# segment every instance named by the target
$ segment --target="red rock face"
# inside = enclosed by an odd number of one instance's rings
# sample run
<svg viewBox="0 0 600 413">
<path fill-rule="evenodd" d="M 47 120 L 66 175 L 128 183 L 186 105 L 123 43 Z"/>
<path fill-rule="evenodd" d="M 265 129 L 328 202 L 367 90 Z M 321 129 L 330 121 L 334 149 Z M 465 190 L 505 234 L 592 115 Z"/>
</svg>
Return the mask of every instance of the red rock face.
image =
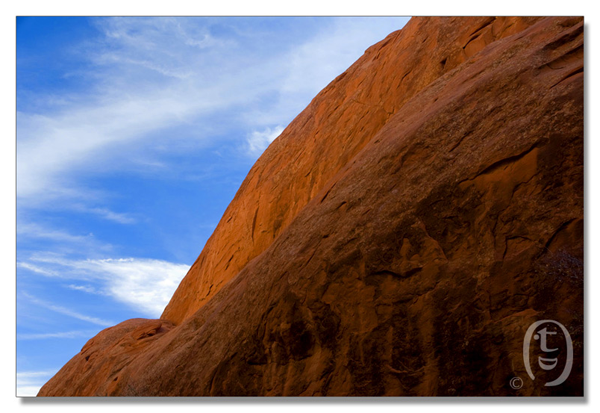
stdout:
<svg viewBox="0 0 600 413">
<path fill-rule="evenodd" d="M 319 94 L 308 107 L 286 129 L 257 162 L 249 173 L 207 244 L 172 298 L 161 317 L 179 323 L 192 315 L 208 301 L 252 259 L 264 251 L 294 219 L 298 213 L 373 137 L 406 102 L 427 85 L 466 60 L 470 56 L 494 40 L 511 35 L 533 23 L 535 18 L 500 18 L 480 17 L 467 19 L 430 18 L 413 21 L 402 30 L 391 34 L 383 41 L 369 48 L 360 59 Z"/>
<path fill-rule="evenodd" d="M 274 395 L 397 395 L 583 395 L 583 20 L 579 18 L 468 18 L 412 18 L 405 28 L 368 49 L 360 59 L 319 94 L 257 161 L 211 237 L 159 320 L 130 320 L 99 333 L 41 389 L 39 396 L 98 395 L 139 396 Z M 523 338 L 531 323 L 545 319 L 557 320 L 569 330 L 574 347 L 573 370 L 561 386 L 544 387 L 546 372 L 531 381 L 523 365 Z M 512 389 L 511 378 L 520 376 L 524 386 Z"/>
</svg>

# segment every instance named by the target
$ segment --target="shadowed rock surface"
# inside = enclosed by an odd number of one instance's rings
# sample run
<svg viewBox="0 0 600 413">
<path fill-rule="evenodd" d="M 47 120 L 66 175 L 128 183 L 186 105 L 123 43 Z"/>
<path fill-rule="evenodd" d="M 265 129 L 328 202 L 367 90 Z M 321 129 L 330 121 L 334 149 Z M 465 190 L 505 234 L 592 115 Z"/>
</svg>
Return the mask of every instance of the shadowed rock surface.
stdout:
<svg viewBox="0 0 600 413">
<path fill-rule="evenodd" d="M 354 65 L 328 85 L 270 146 L 252 168 L 209 241 L 172 298 L 160 320 L 129 320 L 99 333 L 40 390 L 40 396 L 362 395 L 583 395 L 583 18 L 506 18 L 470 17 L 466 18 L 414 18 L 401 30 L 368 49 Z M 533 381 L 528 378 L 522 359 L 523 336 L 531 323 L 544 319 L 558 320 L 569 330 L 574 346 L 573 371 L 566 382 L 553 388 L 543 386 L 552 372 L 537 372 Z M 524 387 L 515 391 L 509 384 L 512 377 L 522 377 Z"/>
</svg>

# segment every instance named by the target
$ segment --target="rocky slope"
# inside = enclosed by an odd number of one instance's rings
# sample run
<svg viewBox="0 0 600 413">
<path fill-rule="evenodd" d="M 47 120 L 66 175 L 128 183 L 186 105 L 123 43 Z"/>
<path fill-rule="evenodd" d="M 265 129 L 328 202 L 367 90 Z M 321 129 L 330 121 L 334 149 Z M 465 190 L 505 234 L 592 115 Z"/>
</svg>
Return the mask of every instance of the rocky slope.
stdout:
<svg viewBox="0 0 600 413">
<path fill-rule="evenodd" d="M 323 90 L 264 153 L 251 170 L 195 264 L 180 285 L 160 320 L 130 320 L 99 333 L 41 389 L 40 396 L 95 395 L 582 395 L 583 389 L 583 26 L 582 18 L 468 18 L 412 18 L 406 27 L 368 49 L 358 61 Z M 539 319 L 556 319 L 568 328 L 574 343 L 574 370 L 562 386 L 545 387 L 543 381 L 529 381 L 522 360 L 523 337 L 529 325 Z M 523 388 L 514 390 L 508 382 L 516 376 L 524 379 Z"/>
</svg>

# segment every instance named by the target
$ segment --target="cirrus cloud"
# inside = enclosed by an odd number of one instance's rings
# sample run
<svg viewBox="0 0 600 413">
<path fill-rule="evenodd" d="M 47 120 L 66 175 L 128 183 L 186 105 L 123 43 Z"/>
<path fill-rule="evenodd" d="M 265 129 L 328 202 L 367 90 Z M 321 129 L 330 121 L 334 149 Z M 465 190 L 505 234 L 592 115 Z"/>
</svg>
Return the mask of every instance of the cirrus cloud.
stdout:
<svg viewBox="0 0 600 413">
<path fill-rule="evenodd" d="M 88 293 L 105 295 L 128 305 L 149 317 L 158 318 L 182 279 L 189 269 L 189 265 L 173 263 L 161 260 L 136 258 L 102 259 L 75 260 L 53 255 L 39 255 L 30 257 L 28 261 L 18 263 L 19 267 L 44 275 L 64 279 L 84 281 L 98 285 L 68 285 L 67 288 Z M 28 296 L 32 302 L 60 313 L 101 325 L 110 325 L 110 322 L 94 319 L 55 305 L 47 303 L 34 297 Z"/>
</svg>

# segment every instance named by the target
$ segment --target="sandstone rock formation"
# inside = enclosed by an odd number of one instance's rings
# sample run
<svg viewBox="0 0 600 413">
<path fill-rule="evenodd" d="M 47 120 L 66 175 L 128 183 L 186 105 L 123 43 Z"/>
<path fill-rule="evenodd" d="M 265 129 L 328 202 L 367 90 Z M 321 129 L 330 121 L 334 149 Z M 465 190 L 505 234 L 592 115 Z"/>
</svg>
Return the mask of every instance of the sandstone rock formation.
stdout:
<svg viewBox="0 0 600 413">
<path fill-rule="evenodd" d="M 566 17 L 544 18 L 418 18 L 368 49 L 360 59 L 322 91 L 265 152 L 251 170 L 195 264 L 191 268 L 159 320 L 129 320 L 98 334 L 41 389 L 40 396 L 367 395 L 583 395 L 583 19 Z M 527 377 L 522 357 L 523 335 L 532 321 L 554 319 L 567 326 L 574 344 L 573 369 L 567 382 L 553 388 Z M 510 387 L 512 377 L 523 378 L 521 390 Z"/>
</svg>

